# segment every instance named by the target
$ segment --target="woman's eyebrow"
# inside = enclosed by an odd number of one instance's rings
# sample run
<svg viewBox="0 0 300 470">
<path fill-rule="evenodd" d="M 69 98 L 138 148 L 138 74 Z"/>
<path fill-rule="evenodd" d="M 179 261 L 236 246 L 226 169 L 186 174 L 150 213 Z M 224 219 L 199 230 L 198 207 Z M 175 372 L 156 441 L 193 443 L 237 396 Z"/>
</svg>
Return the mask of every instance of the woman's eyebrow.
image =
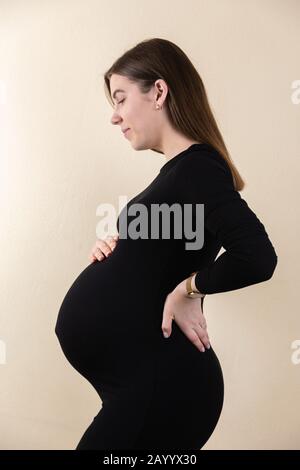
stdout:
<svg viewBox="0 0 300 470">
<path fill-rule="evenodd" d="M 116 89 L 113 94 L 112 97 L 115 98 L 115 95 L 119 92 L 125 92 L 125 90 L 120 89 Z"/>
</svg>

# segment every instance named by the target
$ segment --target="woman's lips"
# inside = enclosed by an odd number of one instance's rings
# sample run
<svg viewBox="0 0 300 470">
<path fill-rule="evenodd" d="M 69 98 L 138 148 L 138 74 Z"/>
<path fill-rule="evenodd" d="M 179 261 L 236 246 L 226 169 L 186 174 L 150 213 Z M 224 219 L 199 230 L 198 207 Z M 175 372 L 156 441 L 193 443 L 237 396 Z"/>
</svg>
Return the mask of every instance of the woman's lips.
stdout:
<svg viewBox="0 0 300 470">
<path fill-rule="evenodd" d="M 127 132 L 131 129 L 129 128 L 124 131 L 124 136 L 126 136 Z"/>
</svg>

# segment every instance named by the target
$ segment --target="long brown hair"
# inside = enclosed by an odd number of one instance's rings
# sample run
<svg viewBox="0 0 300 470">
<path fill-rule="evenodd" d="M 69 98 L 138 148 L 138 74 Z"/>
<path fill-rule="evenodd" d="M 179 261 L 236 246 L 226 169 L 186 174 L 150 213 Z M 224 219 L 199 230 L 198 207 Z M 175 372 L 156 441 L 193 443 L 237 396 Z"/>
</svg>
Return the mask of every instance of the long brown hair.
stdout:
<svg viewBox="0 0 300 470">
<path fill-rule="evenodd" d="M 157 79 L 162 79 L 168 84 L 168 92 L 164 105 L 172 126 L 182 134 L 200 143 L 205 143 L 210 145 L 218 151 L 228 164 L 231 171 L 236 191 L 241 191 L 246 184 L 232 161 L 210 107 L 205 88 L 199 73 L 186 55 L 177 45 L 165 39 L 157 38 L 150 38 L 142 41 L 119 57 L 104 74 L 104 90 L 108 99 L 113 106 L 110 89 L 110 79 L 112 74 L 117 74 L 127 77 L 131 82 L 136 83 L 142 93 L 148 93 Z M 155 149 L 151 149 L 159 153 L 164 153 Z"/>
</svg>

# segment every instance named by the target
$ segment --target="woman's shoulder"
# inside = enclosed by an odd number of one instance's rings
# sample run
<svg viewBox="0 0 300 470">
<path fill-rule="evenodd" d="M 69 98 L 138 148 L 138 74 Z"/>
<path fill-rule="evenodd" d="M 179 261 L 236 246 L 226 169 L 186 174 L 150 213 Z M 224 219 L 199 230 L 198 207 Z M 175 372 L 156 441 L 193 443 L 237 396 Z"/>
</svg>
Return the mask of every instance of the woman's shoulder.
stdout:
<svg viewBox="0 0 300 470">
<path fill-rule="evenodd" d="M 205 181 L 222 177 L 228 178 L 232 180 L 231 170 L 225 158 L 212 146 L 208 144 L 200 144 L 192 147 L 176 166 L 176 173 L 184 177 L 198 177 Z"/>
</svg>

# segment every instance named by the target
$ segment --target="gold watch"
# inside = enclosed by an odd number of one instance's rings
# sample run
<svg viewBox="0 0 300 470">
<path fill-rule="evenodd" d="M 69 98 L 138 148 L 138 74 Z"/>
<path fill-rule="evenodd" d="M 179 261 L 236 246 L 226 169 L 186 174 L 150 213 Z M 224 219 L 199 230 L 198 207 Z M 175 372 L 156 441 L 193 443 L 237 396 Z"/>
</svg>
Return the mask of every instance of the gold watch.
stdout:
<svg viewBox="0 0 300 470">
<path fill-rule="evenodd" d="M 193 276 L 198 272 L 194 272 L 192 273 L 191 273 L 190 277 L 188 277 L 186 281 L 186 285 L 187 295 L 191 298 L 201 298 L 205 296 L 205 294 L 203 294 L 196 290 L 193 290 L 191 283 Z"/>
</svg>

